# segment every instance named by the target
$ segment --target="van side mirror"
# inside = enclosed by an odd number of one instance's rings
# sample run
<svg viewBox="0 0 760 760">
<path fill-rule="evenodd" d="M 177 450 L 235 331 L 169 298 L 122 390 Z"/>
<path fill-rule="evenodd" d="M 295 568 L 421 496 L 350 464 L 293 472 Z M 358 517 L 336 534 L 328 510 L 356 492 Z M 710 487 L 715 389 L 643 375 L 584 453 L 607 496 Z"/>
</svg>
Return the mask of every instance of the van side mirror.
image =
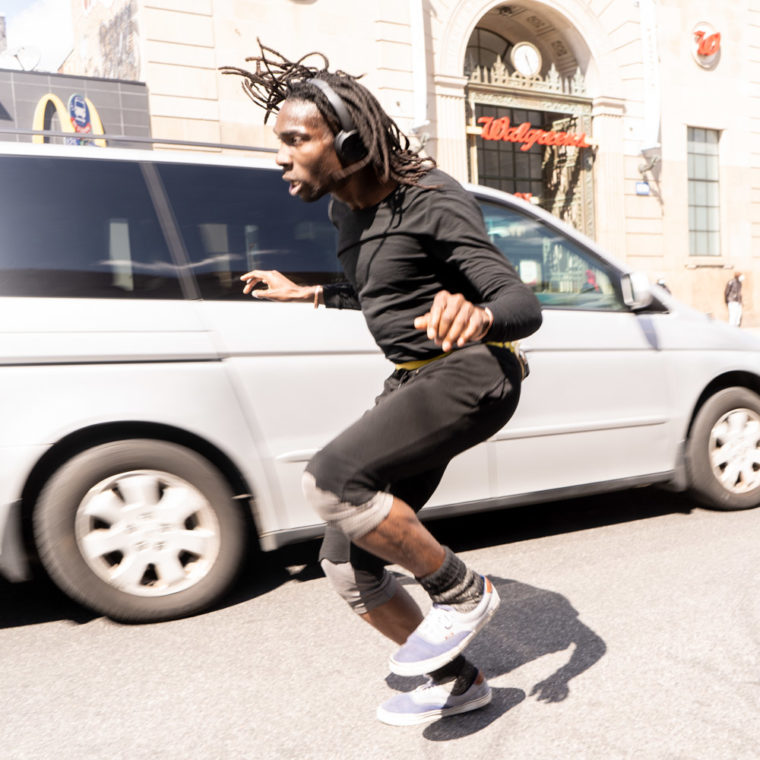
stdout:
<svg viewBox="0 0 760 760">
<path fill-rule="evenodd" d="M 654 297 L 650 283 L 646 275 L 642 272 L 632 272 L 623 274 L 620 281 L 623 300 L 626 305 L 633 311 L 637 311 L 645 309 L 653 303 Z"/>
</svg>

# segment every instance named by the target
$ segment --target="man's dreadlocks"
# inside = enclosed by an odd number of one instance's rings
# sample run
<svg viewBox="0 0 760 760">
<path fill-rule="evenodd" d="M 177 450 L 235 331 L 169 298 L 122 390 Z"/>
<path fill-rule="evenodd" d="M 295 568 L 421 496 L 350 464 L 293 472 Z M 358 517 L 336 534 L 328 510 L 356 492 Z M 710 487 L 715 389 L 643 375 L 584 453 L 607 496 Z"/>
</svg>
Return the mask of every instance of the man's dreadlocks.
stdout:
<svg viewBox="0 0 760 760">
<path fill-rule="evenodd" d="M 410 148 L 409 140 L 383 109 L 375 97 L 353 76 L 339 70 L 330 73 L 328 59 L 319 52 L 309 53 L 293 63 L 258 40 L 261 55 L 245 58 L 256 63 L 255 72 L 229 66 L 221 67 L 222 73 L 243 76 L 242 87 L 253 102 L 265 109 L 265 123 L 272 112 L 278 111 L 281 104 L 287 99 L 313 102 L 335 135 L 341 130 L 340 121 L 323 92 L 306 80 L 323 79 L 344 102 L 367 151 L 366 156 L 345 170 L 346 176 L 368 165 L 372 166 L 379 181 L 384 182 L 391 179 L 405 185 L 416 185 L 436 164 L 432 158 L 421 156 Z M 322 67 L 309 65 L 304 62 L 315 57 L 321 59 Z"/>
</svg>

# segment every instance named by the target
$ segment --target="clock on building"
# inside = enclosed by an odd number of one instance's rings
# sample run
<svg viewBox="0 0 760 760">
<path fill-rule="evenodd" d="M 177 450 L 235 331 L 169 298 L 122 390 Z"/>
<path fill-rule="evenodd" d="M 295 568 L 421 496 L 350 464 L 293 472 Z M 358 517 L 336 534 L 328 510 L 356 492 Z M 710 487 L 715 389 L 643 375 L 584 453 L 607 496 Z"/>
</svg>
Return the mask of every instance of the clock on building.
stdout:
<svg viewBox="0 0 760 760">
<path fill-rule="evenodd" d="M 511 51 L 510 57 L 512 64 L 517 72 L 527 77 L 531 77 L 536 75 L 540 72 L 542 63 L 542 57 L 537 47 L 531 43 L 527 42 L 520 42 L 515 44 Z"/>
</svg>

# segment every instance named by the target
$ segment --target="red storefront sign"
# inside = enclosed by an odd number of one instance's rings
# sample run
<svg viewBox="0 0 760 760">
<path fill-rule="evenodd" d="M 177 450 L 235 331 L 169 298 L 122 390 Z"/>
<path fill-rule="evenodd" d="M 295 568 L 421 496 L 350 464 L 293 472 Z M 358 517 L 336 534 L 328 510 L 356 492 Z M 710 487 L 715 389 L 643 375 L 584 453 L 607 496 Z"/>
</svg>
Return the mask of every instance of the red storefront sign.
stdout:
<svg viewBox="0 0 760 760">
<path fill-rule="evenodd" d="M 691 50 L 693 56 L 696 62 L 704 69 L 713 69 L 718 63 L 720 58 L 721 48 L 721 34 L 715 30 L 713 26 L 707 22 L 701 21 L 695 25 L 692 31 L 693 39 Z"/>
<path fill-rule="evenodd" d="M 697 44 L 697 55 L 703 57 L 707 57 L 715 55 L 720 50 L 721 34 L 717 33 L 707 34 L 704 30 L 699 30 L 694 33 Z"/>
<path fill-rule="evenodd" d="M 545 130 L 533 128 L 529 122 L 524 122 L 517 126 L 511 126 L 509 117 L 502 117 L 498 119 L 491 117 L 482 117 L 478 119 L 478 123 L 483 125 L 481 137 L 486 140 L 499 140 L 523 144 L 520 150 L 527 151 L 536 143 L 540 145 L 571 146 L 580 148 L 591 147 L 586 141 L 586 133 L 577 133 Z"/>
</svg>

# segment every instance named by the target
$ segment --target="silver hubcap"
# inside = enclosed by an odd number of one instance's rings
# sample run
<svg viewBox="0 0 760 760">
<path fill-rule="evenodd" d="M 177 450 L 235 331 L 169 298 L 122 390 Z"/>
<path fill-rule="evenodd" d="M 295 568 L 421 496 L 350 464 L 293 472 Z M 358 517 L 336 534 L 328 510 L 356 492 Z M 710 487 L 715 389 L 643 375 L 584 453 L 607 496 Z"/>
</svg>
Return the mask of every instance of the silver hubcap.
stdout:
<svg viewBox="0 0 760 760">
<path fill-rule="evenodd" d="M 140 470 L 120 474 L 100 482 L 88 492 L 77 509 L 75 520 L 75 534 L 79 549 L 89 567 L 101 578 L 113 586 L 127 593 L 142 596 L 159 596 L 178 592 L 191 587 L 207 574 L 217 558 L 220 546 L 219 525 L 214 511 L 200 491 L 186 481 L 162 471 Z"/>
<path fill-rule="evenodd" d="M 760 416 L 754 411 L 747 409 L 734 409 L 723 415 L 711 429 L 709 444 L 709 456 L 712 469 L 715 476 L 726 490 L 739 494 L 749 492 L 760 486 Z"/>
</svg>

